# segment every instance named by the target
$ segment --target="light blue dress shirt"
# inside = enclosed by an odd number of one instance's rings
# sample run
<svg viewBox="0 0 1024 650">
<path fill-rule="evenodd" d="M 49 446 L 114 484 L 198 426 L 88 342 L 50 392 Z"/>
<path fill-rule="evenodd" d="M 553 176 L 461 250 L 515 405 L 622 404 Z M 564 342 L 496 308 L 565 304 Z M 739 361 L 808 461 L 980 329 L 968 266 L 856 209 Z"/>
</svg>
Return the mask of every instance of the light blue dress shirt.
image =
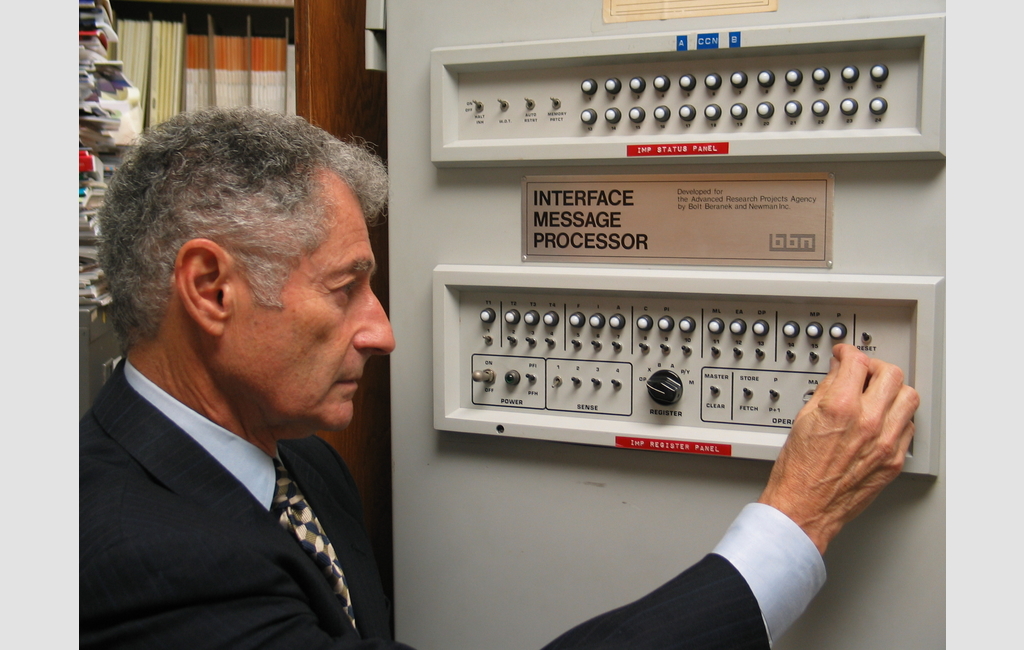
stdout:
<svg viewBox="0 0 1024 650">
<path fill-rule="evenodd" d="M 183 404 L 152 382 L 127 361 L 125 365 L 126 379 L 131 387 L 189 435 L 250 491 L 260 504 L 269 510 L 275 492 L 276 476 L 272 458 L 259 448 L 208 419 Z"/>
<path fill-rule="evenodd" d="M 760 606 L 770 641 L 779 638 L 801 614 L 825 582 L 826 572 L 821 556 L 807 535 L 788 517 L 771 506 L 752 502 L 743 508 L 713 552 L 727 559 L 746 580 Z M 275 492 L 276 477 L 272 458 L 257 447 L 182 404 L 135 369 L 129 361 L 125 363 L 125 374 L 129 385 L 189 435 L 245 486 L 268 511 Z"/>
</svg>

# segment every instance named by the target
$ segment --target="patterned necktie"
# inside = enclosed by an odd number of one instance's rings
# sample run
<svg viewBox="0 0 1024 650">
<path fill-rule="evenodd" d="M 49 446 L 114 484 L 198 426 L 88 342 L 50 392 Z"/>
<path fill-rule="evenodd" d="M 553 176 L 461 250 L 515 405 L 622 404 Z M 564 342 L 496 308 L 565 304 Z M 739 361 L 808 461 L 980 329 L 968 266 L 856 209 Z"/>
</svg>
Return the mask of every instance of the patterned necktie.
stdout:
<svg viewBox="0 0 1024 650">
<path fill-rule="evenodd" d="M 286 469 L 278 459 L 273 458 L 276 474 L 276 491 L 272 504 L 271 513 L 278 516 L 281 526 L 295 536 L 303 549 L 321 569 L 341 603 L 351 623 L 355 627 L 354 612 L 348 587 L 341 565 L 330 542 L 298 487 L 290 478 Z"/>
</svg>

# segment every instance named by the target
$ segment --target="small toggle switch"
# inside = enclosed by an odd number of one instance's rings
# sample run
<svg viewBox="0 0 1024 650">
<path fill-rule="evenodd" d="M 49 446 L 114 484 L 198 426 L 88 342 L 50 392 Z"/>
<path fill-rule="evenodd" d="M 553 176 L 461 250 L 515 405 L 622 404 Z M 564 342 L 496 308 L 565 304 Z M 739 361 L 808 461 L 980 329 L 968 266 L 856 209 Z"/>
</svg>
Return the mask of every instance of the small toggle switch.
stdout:
<svg viewBox="0 0 1024 650">
<path fill-rule="evenodd" d="M 493 383 L 495 380 L 496 375 L 492 369 L 485 369 L 472 372 L 472 378 L 474 382 Z"/>
</svg>

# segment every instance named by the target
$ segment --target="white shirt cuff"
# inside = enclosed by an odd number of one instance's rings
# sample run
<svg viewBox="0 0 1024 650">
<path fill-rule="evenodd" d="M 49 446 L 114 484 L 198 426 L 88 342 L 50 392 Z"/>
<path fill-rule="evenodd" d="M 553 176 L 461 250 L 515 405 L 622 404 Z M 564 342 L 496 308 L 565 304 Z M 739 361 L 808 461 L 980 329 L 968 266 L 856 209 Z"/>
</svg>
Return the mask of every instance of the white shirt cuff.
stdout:
<svg viewBox="0 0 1024 650">
<path fill-rule="evenodd" d="M 760 606 L 768 631 L 770 641 L 777 640 L 803 612 L 825 582 L 826 574 L 822 557 L 813 543 L 800 527 L 779 510 L 765 504 L 751 503 L 743 508 L 713 552 L 727 559 L 746 580 Z"/>
</svg>

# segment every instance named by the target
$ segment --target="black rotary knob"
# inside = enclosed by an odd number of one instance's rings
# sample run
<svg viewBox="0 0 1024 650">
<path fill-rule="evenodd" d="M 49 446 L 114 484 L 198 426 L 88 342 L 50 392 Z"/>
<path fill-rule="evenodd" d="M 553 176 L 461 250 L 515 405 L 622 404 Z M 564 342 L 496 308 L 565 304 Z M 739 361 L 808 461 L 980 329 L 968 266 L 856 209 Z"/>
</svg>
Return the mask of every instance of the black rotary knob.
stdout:
<svg viewBox="0 0 1024 650">
<path fill-rule="evenodd" d="M 670 405 L 676 403 L 682 397 L 683 387 L 682 381 L 678 375 L 672 371 L 663 369 L 653 373 L 647 382 L 648 393 L 655 402 L 664 405 Z"/>
</svg>

